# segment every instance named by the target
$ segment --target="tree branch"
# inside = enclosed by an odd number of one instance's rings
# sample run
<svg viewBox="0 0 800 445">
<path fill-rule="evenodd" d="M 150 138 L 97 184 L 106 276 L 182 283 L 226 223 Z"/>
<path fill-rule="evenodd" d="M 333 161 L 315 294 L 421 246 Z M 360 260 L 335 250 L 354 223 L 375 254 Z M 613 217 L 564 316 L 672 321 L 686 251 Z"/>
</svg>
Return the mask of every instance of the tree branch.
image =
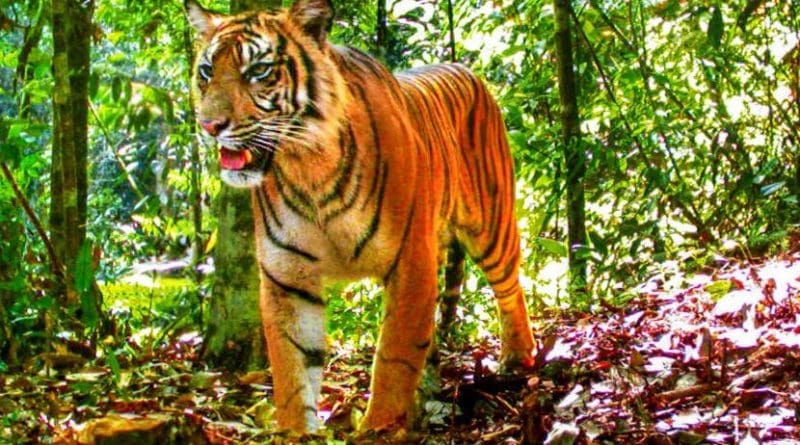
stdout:
<svg viewBox="0 0 800 445">
<path fill-rule="evenodd" d="M 5 162 L 0 162 L 0 167 L 6 179 L 12 187 L 15 197 L 22 206 L 26 214 L 45 245 L 46 249 L 51 260 L 51 270 L 59 278 L 64 279 L 65 276 L 63 264 L 57 256 L 55 249 L 41 223 L 32 208 L 29 202 L 20 189 L 14 178 L 13 174 Z"/>
</svg>

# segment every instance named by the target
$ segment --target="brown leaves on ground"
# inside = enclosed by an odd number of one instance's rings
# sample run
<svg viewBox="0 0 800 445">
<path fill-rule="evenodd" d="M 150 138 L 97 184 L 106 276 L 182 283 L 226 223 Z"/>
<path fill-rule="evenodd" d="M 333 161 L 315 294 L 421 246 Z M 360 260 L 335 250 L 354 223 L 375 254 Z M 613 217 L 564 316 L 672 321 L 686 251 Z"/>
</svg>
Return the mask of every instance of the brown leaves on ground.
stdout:
<svg viewBox="0 0 800 445">
<path fill-rule="evenodd" d="M 524 397 L 527 436 L 533 444 L 553 436 L 553 431 L 562 425 L 572 427 L 575 442 L 660 443 L 800 443 L 800 255 L 794 253 L 759 264 L 740 264 L 719 258 L 720 267 L 709 274 L 686 277 L 669 268 L 640 287 L 640 296 L 623 310 L 600 317 L 565 320 L 551 327 L 552 347 L 546 351 L 545 365 L 530 383 L 531 392 Z"/>
<path fill-rule="evenodd" d="M 329 443 L 376 441 L 382 444 L 397 441 L 432 444 L 509 443 L 776 444 L 800 443 L 800 258 L 797 252 L 754 264 L 718 258 L 717 267 L 705 274 L 683 275 L 676 263 L 664 263 L 661 272 L 639 287 L 638 296 L 621 309 L 608 308 L 602 315 L 542 316 L 537 322 L 541 350 L 536 370 L 520 374 L 498 374 L 495 354 L 500 345 L 491 337 L 456 351 L 439 350 L 438 378 L 423 378 L 423 400 L 416 430 L 361 440 L 352 435 L 367 403 L 371 351 L 357 351 L 335 344 L 318 410 L 327 423 L 326 432 L 303 442 Z M 0 375 L 0 443 L 166 443 L 217 444 L 282 442 L 286 437 L 270 432 L 272 414 L 270 373 L 258 372 L 237 376 L 207 370 L 195 357 L 201 339 L 187 334 L 151 356 L 146 355 L 119 371 L 102 359 L 87 368 L 81 361 L 61 366 L 46 356 L 24 374 Z"/>
</svg>

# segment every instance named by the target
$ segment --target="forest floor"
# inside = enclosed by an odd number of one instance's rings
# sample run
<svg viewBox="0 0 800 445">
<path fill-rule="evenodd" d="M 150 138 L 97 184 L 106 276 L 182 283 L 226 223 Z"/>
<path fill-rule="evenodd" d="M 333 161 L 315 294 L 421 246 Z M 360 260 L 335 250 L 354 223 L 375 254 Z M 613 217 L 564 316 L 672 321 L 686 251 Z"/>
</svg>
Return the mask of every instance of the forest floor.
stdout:
<svg viewBox="0 0 800 445">
<path fill-rule="evenodd" d="M 800 444 L 800 248 L 762 260 L 740 260 L 718 257 L 715 266 L 685 276 L 676 269 L 653 277 L 636 289 L 637 296 L 621 309 L 608 306 L 602 314 L 541 314 L 536 321 L 540 351 L 534 371 L 508 375 L 495 374 L 497 342 L 492 338 L 459 350 L 441 350 L 437 385 L 422 405 L 418 427 L 400 436 L 354 438 L 353 428 L 365 408 L 372 351 L 333 350 L 318 411 L 327 423 L 324 435 L 303 439 L 301 443 L 338 443 L 511 444 L 515 443 L 734 444 Z M 150 355 L 142 354 L 140 361 L 117 366 L 53 362 L 55 371 L 0 375 L 0 443 L 196 444 L 269 443 L 286 441 L 258 426 L 269 423 L 271 383 L 267 371 L 236 375 L 206 369 L 197 357 L 203 340 L 188 333 Z"/>
</svg>

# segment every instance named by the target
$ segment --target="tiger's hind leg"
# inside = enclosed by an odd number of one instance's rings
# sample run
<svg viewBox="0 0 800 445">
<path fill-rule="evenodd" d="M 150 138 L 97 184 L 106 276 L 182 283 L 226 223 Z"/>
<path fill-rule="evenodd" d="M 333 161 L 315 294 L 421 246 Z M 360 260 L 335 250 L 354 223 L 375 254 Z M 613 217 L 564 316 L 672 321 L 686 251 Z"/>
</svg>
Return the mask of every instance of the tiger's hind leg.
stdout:
<svg viewBox="0 0 800 445">
<path fill-rule="evenodd" d="M 472 257 L 485 274 L 496 298 L 501 327 L 501 360 L 507 366 L 532 366 L 535 345 L 523 291 L 520 285 L 518 273 L 520 262 L 520 241 L 516 226 L 516 222 L 513 218 L 499 224 L 505 225 L 502 238 L 495 232 L 496 239 L 473 239 L 472 245 L 485 254 Z"/>
</svg>

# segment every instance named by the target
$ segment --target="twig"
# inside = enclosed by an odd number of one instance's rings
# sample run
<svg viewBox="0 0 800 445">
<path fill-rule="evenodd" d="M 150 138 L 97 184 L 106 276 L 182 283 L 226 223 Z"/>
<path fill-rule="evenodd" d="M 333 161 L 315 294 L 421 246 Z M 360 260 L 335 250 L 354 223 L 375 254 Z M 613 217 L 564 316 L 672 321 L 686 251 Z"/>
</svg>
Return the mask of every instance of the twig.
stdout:
<svg viewBox="0 0 800 445">
<path fill-rule="evenodd" d="M 478 393 L 488 399 L 497 401 L 501 405 L 505 408 L 512 414 L 515 416 L 519 416 L 519 411 L 514 407 L 507 401 L 500 396 L 496 394 L 492 394 L 479 390 Z"/>
<path fill-rule="evenodd" d="M 505 424 L 500 430 L 482 435 L 480 440 L 483 442 L 490 441 L 510 432 L 520 430 L 520 426 L 515 424 Z"/>
<path fill-rule="evenodd" d="M 654 396 L 657 401 L 666 402 L 676 400 L 687 397 L 692 397 L 707 393 L 714 387 L 710 384 L 698 384 L 685 388 L 668 391 L 663 392 Z"/>
</svg>

